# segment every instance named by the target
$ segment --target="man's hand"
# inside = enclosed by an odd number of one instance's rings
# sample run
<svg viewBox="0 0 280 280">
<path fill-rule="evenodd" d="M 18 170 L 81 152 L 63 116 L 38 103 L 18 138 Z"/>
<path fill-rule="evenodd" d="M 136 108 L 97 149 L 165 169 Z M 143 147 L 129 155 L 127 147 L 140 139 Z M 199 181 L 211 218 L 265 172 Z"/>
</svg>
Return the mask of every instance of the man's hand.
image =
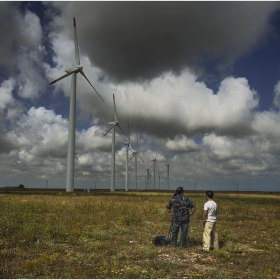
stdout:
<svg viewBox="0 0 280 280">
<path fill-rule="evenodd" d="M 172 210 L 168 209 L 168 213 L 172 216 L 174 216 L 174 213 L 170 211 Z"/>
<path fill-rule="evenodd" d="M 189 214 L 189 215 L 193 215 L 195 211 L 196 207 L 197 206 L 194 206 Z"/>
</svg>

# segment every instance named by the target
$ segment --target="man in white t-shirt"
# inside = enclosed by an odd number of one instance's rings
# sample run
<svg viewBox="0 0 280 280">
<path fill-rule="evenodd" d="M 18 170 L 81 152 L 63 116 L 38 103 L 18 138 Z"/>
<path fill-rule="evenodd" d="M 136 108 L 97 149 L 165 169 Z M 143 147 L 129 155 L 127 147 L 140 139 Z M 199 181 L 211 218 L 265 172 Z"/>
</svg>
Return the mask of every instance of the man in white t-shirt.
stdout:
<svg viewBox="0 0 280 280">
<path fill-rule="evenodd" d="M 218 237 L 216 231 L 217 210 L 217 205 L 213 200 L 214 193 L 211 191 L 206 191 L 206 198 L 207 202 L 204 204 L 203 221 L 204 232 L 203 235 L 203 251 L 210 251 L 208 250 L 219 248 L 218 243 Z"/>
</svg>

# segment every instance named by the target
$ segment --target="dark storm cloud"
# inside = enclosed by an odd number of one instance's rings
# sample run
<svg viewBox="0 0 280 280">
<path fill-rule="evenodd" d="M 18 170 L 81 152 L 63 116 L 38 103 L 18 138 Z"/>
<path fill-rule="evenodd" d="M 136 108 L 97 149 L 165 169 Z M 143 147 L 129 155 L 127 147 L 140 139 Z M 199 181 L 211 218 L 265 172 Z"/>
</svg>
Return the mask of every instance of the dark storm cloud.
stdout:
<svg viewBox="0 0 280 280">
<path fill-rule="evenodd" d="M 1 54 L 0 59 L 0 66 L 4 68 L 5 70 L 9 70 L 16 66 L 12 64 L 17 64 L 19 59 L 21 58 L 17 56 L 22 54 L 25 49 L 31 52 L 37 50 L 40 44 L 41 38 L 41 29 L 38 18 L 28 10 L 24 12 L 20 12 L 19 8 L 20 4 L 19 2 L 0 2 L 0 32 L 2 36 L 0 43 L 0 50 Z"/>
<path fill-rule="evenodd" d="M 10 141 L 2 132 L 0 128 L 1 137 L 0 135 L 0 153 L 8 153 L 15 148 L 17 147 L 12 143 Z"/>
<path fill-rule="evenodd" d="M 73 34 L 71 20 L 72 16 L 76 16 L 81 49 L 88 54 L 93 64 L 99 67 L 112 79 L 118 81 L 138 81 L 152 79 L 167 71 L 178 73 L 187 66 L 197 69 L 202 66 L 201 61 L 216 61 L 221 70 L 229 66 L 235 59 L 256 46 L 264 36 L 269 27 L 268 22 L 269 17 L 280 5 L 276 2 L 81 2 L 57 2 L 53 4 L 60 7 L 70 38 Z"/>
</svg>

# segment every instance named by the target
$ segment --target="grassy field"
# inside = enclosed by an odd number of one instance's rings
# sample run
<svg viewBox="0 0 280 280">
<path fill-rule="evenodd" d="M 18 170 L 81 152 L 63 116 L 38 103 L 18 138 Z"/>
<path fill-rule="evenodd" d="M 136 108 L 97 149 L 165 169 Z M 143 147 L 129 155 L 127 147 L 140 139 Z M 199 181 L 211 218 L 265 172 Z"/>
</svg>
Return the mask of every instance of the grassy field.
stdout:
<svg viewBox="0 0 280 280">
<path fill-rule="evenodd" d="M 167 213 L 165 205 L 174 192 L 114 192 L 94 190 L 90 194 L 79 191 L 69 193 L 59 190 L 0 189 L 0 278 L 125 278 L 181 278 L 280 278 L 280 194 L 215 193 L 214 200 L 218 203 L 219 213 L 217 226 L 219 237 L 220 249 L 205 253 L 201 252 L 203 230 L 201 224 L 203 205 L 205 201 L 204 193 L 188 193 L 187 195 L 196 203 L 197 209 L 191 220 L 189 234 L 190 241 L 187 248 L 155 247 L 151 242 L 156 235 L 168 235 L 171 217 Z"/>
</svg>

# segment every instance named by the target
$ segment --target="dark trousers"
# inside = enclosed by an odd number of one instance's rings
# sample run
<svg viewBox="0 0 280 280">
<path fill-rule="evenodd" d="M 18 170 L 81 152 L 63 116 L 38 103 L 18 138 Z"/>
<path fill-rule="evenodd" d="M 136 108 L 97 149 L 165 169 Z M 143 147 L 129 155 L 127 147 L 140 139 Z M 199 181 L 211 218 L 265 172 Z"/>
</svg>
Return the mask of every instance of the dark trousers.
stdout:
<svg viewBox="0 0 280 280">
<path fill-rule="evenodd" d="M 172 229 L 171 246 L 176 246 L 177 242 L 179 229 L 181 228 L 180 246 L 184 247 L 186 246 L 187 232 L 188 234 L 189 221 L 183 221 L 185 222 L 179 221 L 173 221 Z"/>
</svg>

